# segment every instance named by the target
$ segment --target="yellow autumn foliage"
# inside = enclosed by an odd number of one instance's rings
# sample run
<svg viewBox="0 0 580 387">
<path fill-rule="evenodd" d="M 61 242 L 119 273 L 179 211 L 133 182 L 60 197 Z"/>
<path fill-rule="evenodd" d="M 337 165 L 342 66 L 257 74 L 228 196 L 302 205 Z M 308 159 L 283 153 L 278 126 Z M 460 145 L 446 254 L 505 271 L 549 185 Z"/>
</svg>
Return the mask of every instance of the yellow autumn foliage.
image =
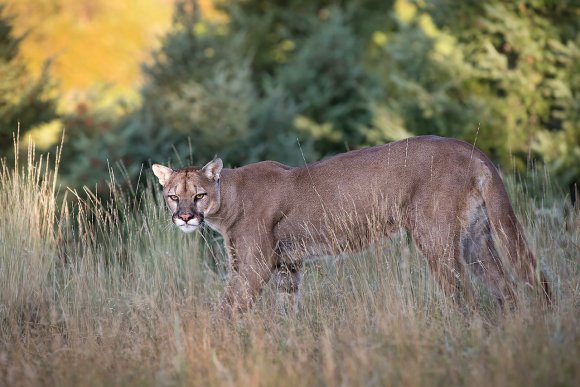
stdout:
<svg viewBox="0 0 580 387">
<path fill-rule="evenodd" d="M 171 25 L 174 0 L 31 0 L 27 1 L 15 0 L 6 0 L 8 12 L 15 16 L 15 34 L 20 35 L 26 33 L 27 37 L 21 44 L 21 54 L 33 73 L 39 74 L 45 59 L 52 59 L 51 76 L 60 84 L 60 89 L 65 96 L 83 91 L 98 84 L 114 85 L 111 92 L 125 97 L 135 95 L 135 91 L 141 82 L 140 63 L 147 60 L 152 49 L 159 45 L 160 37 Z M 219 19 L 220 15 L 214 9 L 211 0 L 201 0 L 200 4 L 203 14 L 210 18 Z"/>
</svg>

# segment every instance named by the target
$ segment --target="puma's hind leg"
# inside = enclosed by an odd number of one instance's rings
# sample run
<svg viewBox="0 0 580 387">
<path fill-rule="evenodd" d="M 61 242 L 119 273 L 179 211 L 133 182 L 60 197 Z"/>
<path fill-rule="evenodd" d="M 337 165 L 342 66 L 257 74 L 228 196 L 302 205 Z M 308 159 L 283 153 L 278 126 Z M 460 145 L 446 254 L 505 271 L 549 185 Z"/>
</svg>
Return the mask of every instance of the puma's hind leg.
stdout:
<svg viewBox="0 0 580 387">
<path fill-rule="evenodd" d="M 468 210 L 467 223 L 461 235 L 461 254 L 466 264 L 472 273 L 482 281 L 494 301 L 501 306 L 514 302 L 514 294 L 512 285 L 493 240 L 491 226 L 485 205 L 482 200 L 473 200 Z"/>
<path fill-rule="evenodd" d="M 450 226 L 451 222 L 440 221 L 428 227 L 425 222 L 417 225 L 411 229 L 412 236 L 416 245 L 428 261 L 431 272 L 439 284 L 441 289 L 446 297 L 457 304 L 465 303 L 469 309 L 473 309 L 475 302 L 473 291 L 460 257 L 459 234 L 454 231 L 459 228 Z"/>
</svg>

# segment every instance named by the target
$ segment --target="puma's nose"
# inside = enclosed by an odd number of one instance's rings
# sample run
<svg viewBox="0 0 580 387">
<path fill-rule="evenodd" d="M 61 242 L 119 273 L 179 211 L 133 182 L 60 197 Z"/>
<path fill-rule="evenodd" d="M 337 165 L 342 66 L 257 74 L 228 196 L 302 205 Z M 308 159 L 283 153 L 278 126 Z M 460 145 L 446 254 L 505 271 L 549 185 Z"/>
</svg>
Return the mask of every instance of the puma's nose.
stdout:
<svg viewBox="0 0 580 387">
<path fill-rule="evenodd" d="M 193 218 L 193 214 L 188 212 L 184 213 L 182 213 L 178 215 L 179 218 L 184 221 L 187 222 Z"/>
</svg>

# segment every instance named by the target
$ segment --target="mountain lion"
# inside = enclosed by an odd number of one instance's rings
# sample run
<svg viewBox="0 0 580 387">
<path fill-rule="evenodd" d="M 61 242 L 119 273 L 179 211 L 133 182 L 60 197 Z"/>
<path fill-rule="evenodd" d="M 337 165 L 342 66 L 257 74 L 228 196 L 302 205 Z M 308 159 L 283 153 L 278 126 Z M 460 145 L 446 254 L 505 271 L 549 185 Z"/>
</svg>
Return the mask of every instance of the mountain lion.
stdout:
<svg viewBox="0 0 580 387">
<path fill-rule="evenodd" d="M 550 289 L 536 259 L 528 247 L 521 227 L 510 204 L 506 190 L 496 169 L 487 157 L 473 146 L 461 141 L 433 136 L 423 136 L 340 154 L 312 164 L 295 168 L 271 161 L 260 162 L 235 169 L 224 169 L 221 159 L 215 159 L 203 167 L 192 167 L 176 170 L 157 164 L 151 166 L 163 189 L 164 198 L 172 214 L 172 222 L 184 232 L 192 232 L 205 223 L 222 234 L 229 259 L 229 278 L 221 306 L 230 312 L 247 310 L 260 293 L 263 286 L 273 277 L 280 295 L 288 295 L 298 303 L 304 261 L 312 257 L 341 254 L 361 249 L 401 228 L 408 230 L 418 248 L 424 255 L 444 294 L 457 301 L 461 296 L 471 303 L 472 297 L 465 270 L 466 266 L 483 281 L 496 301 L 502 304 L 513 297 L 509 277 L 494 243 L 493 235 L 500 242 L 519 279 L 534 288 L 540 286 L 546 298 L 550 301 Z"/>
</svg>

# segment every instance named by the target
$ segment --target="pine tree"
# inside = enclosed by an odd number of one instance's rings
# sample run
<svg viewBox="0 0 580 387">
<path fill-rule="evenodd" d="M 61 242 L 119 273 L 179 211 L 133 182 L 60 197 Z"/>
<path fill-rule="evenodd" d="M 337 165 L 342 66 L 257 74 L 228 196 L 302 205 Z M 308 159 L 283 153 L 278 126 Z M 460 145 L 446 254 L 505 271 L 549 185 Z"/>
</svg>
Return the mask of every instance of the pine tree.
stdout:
<svg viewBox="0 0 580 387">
<path fill-rule="evenodd" d="M 21 136 L 36 125 L 50 121 L 56 117 L 55 106 L 55 99 L 50 94 L 53 89 L 47 74 L 48 64 L 44 69 L 40 77 L 36 80 L 29 74 L 25 65 L 19 56 L 19 45 L 24 38 L 23 36 L 17 37 L 13 35 L 12 18 L 6 14 L 5 6 L 0 3 L 0 154 L 5 155 L 10 153 L 13 145 L 13 135 L 19 128 Z"/>
</svg>

